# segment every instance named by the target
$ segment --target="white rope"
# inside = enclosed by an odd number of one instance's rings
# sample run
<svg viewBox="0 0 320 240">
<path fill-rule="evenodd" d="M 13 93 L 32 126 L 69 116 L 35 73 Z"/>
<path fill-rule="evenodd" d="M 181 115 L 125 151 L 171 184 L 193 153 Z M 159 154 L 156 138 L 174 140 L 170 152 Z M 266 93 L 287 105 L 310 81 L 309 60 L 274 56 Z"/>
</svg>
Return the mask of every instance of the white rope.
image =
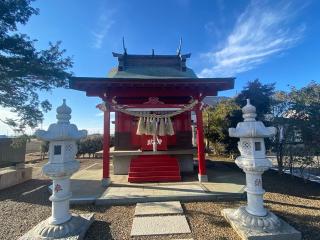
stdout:
<svg viewBox="0 0 320 240">
<path fill-rule="evenodd" d="M 157 118 L 155 119 L 167 118 L 175 116 L 187 111 L 189 111 L 194 108 L 194 107 L 198 102 L 198 100 L 194 100 L 193 102 L 185 106 L 181 109 L 171 113 L 162 114 L 158 114 L 154 113 L 153 114 L 142 112 L 144 113 L 138 112 L 133 112 L 128 110 L 123 107 L 120 107 L 115 104 L 109 104 L 115 111 L 117 111 L 133 116 L 138 117 Z M 109 103 L 103 102 L 105 103 L 99 104 L 100 107 L 99 108 L 103 111 L 108 107 L 105 105 Z M 104 105 L 105 106 L 100 106 L 102 105 Z"/>
<path fill-rule="evenodd" d="M 194 108 L 194 107 L 198 102 L 198 100 L 194 100 L 193 102 L 185 106 L 181 109 L 170 113 L 164 112 L 160 114 L 154 113 L 150 114 L 145 112 L 133 112 L 128 110 L 123 106 L 117 106 L 115 102 L 109 103 L 105 102 L 98 105 L 97 106 L 100 110 L 105 111 L 111 106 L 114 110 L 132 116 L 139 117 L 139 120 L 137 130 L 137 135 L 144 135 L 142 134 L 151 135 L 157 135 L 161 136 L 170 135 L 170 136 L 174 135 L 174 130 L 171 118 L 184 112 L 189 111 Z"/>
</svg>

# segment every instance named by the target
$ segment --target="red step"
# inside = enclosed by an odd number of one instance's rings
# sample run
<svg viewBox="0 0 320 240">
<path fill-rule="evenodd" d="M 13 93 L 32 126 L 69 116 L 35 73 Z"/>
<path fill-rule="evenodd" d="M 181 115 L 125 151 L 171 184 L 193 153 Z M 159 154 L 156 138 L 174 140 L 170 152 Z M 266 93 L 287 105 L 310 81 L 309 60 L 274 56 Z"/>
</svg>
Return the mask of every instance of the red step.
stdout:
<svg viewBox="0 0 320 240">
<path fill-rule="evenodd" d="M 156 162 L 152 161 L 148 161 L 144 162 L 131 162 L 131 167 L 145 167 L 162 166 L 178 166 L 178 163 L 177 162 L 173 162 L 159 161 Z"/>
<path fill-rule="evenodd" d="M 159 161 L 163 160 L 166 161 L 164 160 L 174 161 L 175 158 L 172 157 L 167 155 L 143 155 L 140 157 L 141 156 L 131 159 L 134 161 L 144 162 L 147 161 Z"/>
<path fill-rule="evenodd" d="M 132 172 L 139 172 L 144 171 L 148 172 L 153 171 L 173 171 L 177 170 L 177 166 L 150 166 L 146 167 L 130 167 L 130 169 L 129 173 Z"/>
<path fill-rule="evenodd" d="M 142 172 L 130 172 L 130 178 L 131 176 L 134 177 L 144 177 L 152 175 L 153 176 L 175 176 L 179 175 L 178 171 L 144 171 Z"/>
<path fill-rule="evenodd" d="M 172 182 L 181 181 L 181 176 L 153 176 L 151 177 L 129 177 L 128 180 L 129 182 L 134 183 L 152 182 Z"/>
<path fill-rule="evenodd" d="M 135 158 L 131 160 L 129 172 L 128 177 L 128 181 L 137 183 L 140 182 L 158 182 L 181 181 L 180 170 L 178 162 L 176 158 L 168 155 L 143 155 Z"/>
</svg>

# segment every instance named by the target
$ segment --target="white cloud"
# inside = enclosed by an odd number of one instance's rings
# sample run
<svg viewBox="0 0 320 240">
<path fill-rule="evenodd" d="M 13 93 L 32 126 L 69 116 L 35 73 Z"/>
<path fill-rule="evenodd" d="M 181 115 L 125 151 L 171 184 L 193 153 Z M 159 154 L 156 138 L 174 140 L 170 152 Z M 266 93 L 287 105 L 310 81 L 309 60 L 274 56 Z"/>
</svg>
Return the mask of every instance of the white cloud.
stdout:
<svg viewBox="0 0 320 240">
<path fill-rule="evenodd" d="M 112 18 L 114 11 L 112 10 L 108 11 L 106 11 L 102 13 L 99 17 L 99 18 L 96 29 L 92 33 L 93 39 L 93 43 L 92 47 L 98 49 L 100 49 L 102 46 L 103 42 L 109 31 L 115 22 Z"/>
<path fill-rule="evenodd" d="M 300 10 L 305 6 L 298 7 L 289 2 L 270 2 L 258 0 L 252 0 L 244 11 L 238 18 L 233 29 L 225 41 L 222 48 L 201 55 L 209 61 L 211 66 L 202 70 L 199 75 L 200 77 L 223 76 L 229 76 L 252 69 L 264 62 L 271 57 L 284 51 L 296 45 L 298 41 L 302 38 L 305 29 L 305 25 L 301 23 L 293 25 Z"/>
</svg>

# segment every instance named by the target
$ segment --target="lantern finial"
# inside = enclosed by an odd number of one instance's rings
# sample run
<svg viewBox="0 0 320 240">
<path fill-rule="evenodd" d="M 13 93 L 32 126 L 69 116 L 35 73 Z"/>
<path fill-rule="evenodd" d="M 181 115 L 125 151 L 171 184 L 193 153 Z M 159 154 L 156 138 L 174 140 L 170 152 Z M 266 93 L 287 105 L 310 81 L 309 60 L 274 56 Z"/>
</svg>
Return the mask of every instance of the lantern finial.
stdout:
<svg viewBox="0 0 320 240">
<path fill-rule="evenodd" d="M 63 99 L 63 103 L 62 105 L 58 107 L 56 111 L 57 113 L 56 118 L 57 116 L 58 123 L 69 123 L 69 121 L 71 118 L 71 112 L 72 112 L 71 108 L 66 105 L 66 99 Z"/>
<path fill-rule="evenodd" d="M 243 116 L 245 122 L 250 121 L 256 121 L 255 119 L 257 115 L 256 112 L 256 107 L 255 107 L 250 103 L 250 99 L 246 99 L 247 103 L 246 106 L 245 106 L 242 108 Z"/>
</svg>

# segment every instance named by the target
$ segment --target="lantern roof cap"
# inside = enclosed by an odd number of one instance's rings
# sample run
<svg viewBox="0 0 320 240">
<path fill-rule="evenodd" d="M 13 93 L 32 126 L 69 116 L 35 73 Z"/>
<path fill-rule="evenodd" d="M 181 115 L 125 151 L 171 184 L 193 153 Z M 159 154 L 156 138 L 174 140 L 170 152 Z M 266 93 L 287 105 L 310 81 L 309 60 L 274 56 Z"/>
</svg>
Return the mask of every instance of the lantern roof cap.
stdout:
<svg viewBox="0 0 320 240">
<path fill-rule="evenodd" d="M 66 101 L 67 100 L 63 99 L 63 104 L 56 109 L 57 115 L 56 114 L 57 122 L 50 125 L 47 131 L 43 130 L 37 130 L 35 133 L 36 137 L 41 140 L 48 141 L 53 141 L 74 140 L 78 140 L 86 136 L 88 131 L 84 130 L 78 130 L 77 126 L 74 124 L 70 124 L 69 120 L 71 119 L 71 112 L 72 112 L 71 108 L 66 105 Z"/>
<path fill-rule="evenodd" d="M 265 125 L 260 121 L 256 121 L 256 108 L 250 103 L 250 99 L 247 99 L 247 103 L 242 109 L 244 121 L 238 123 L 236 128 L 229 128 L 229 136 L 231 137 L 246 138 L 262 138 L 271 137 L 275 135 L 276 133 L 276 128 L 272 127 L 265 127 Z"/>
</svg>

